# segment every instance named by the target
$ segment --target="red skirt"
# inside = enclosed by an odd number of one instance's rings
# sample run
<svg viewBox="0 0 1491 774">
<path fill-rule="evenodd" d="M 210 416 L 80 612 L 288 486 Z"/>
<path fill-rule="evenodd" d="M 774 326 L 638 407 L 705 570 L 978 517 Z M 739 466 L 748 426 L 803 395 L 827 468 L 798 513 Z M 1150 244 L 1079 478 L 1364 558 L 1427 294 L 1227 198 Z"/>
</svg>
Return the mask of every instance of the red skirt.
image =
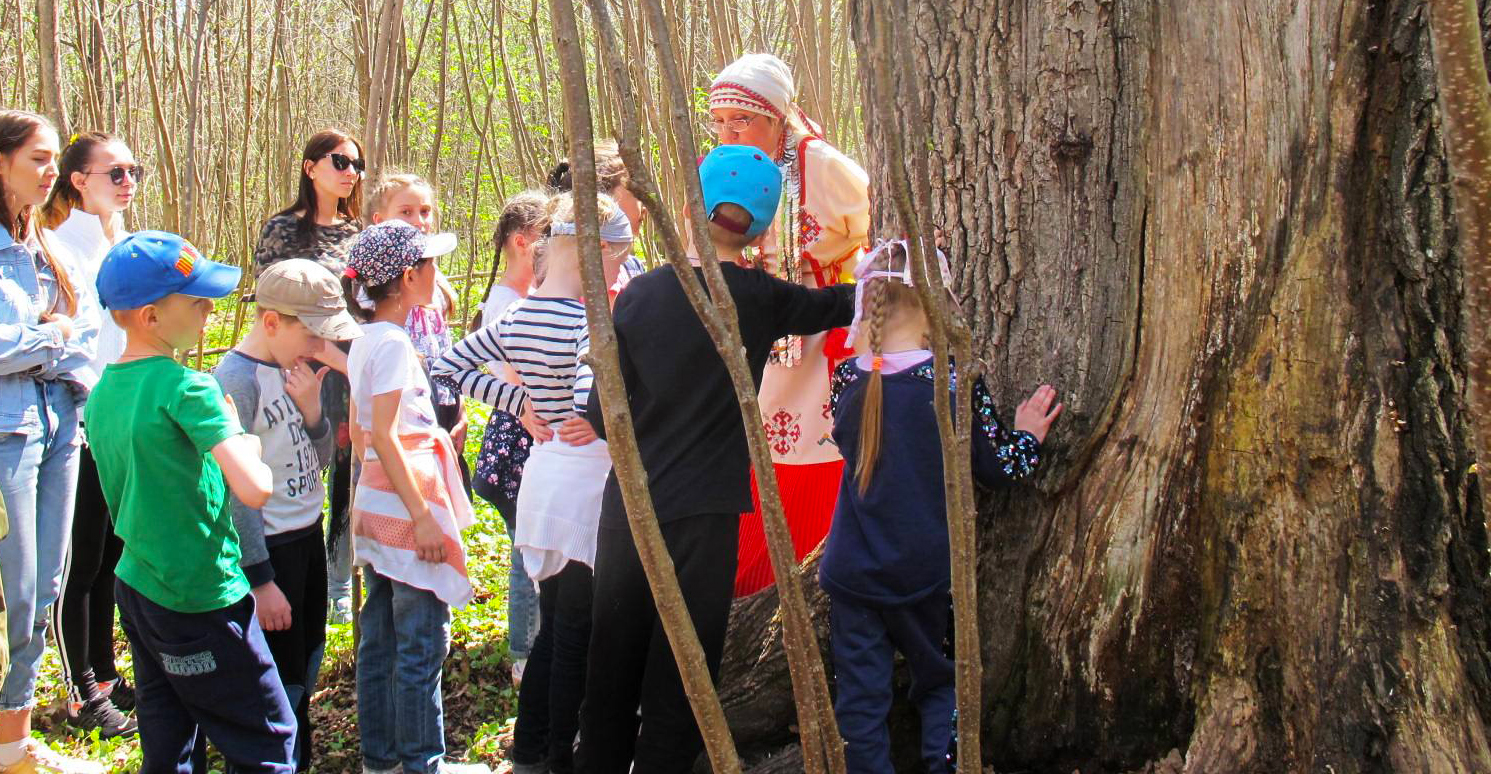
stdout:
<svg viewBox="0 0 1491 774">
<path fill-rule="evenodd" d="M 807 465 L 774 465 L 796 559 L 800 561 L 823 541 L 829 531 L 835 506 L 844 462 L 838 461 Z M 736 597 L 747 596 L 774 584 L 775 580 L 765 539 L 760 501 L 753 472 L 752 477 L 752 491 L 755 511 L 741 515 L 739 534 L 738 566 L 734 592 Z"/>
</svg>

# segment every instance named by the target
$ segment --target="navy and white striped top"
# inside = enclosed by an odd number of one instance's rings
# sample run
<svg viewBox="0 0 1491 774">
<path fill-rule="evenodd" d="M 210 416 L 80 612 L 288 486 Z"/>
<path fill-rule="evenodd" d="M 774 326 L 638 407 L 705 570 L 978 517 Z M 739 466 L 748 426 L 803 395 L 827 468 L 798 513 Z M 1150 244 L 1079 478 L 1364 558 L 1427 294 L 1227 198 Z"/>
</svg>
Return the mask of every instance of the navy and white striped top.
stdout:
<svg viewBox="0 0 1491 774">
<path fill-rule="evenodd" d="M 589 336 L 584 305 L 576 299 L 531 297 L 512 304 L 500 318 L 459 341 L 436 362 L 430 371 L 437 380 L 455 386 L 461 393 L 514 415 L 521 413 L 525 397 L 538 417 L 551 423 L 573 417 L 585 408 L 593 379 L 589 367 L 581 367 L 580 359 L 589 351 Z M 519 375 L 521 388 L 481 370 L 482 364 L 507 363 Z"/>
</svg>

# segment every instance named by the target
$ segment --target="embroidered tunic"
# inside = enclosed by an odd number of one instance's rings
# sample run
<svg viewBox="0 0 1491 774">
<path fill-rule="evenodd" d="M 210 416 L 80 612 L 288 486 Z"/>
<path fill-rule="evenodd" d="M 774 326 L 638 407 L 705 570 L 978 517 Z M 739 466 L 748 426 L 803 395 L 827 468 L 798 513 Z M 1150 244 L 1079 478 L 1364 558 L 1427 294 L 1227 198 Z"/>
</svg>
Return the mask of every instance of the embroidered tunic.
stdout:
<svg viewBox="0 0 1491 774">
<path fill-rule="evenodd" d="M 777 342 L 765 372 L 758 396 L 795 554 L 799 561 L 822 542 L 831 524 L 842 459 L 832 437 L 832 419 L 829 404 L 829 375 L 836 362 L 850 354 L 845 342 L 846 332 L 841 329 L 808 336 L 790 336 Z M 855 262 L 866 244 L 869 221 L 868 176 L 858 164 L 821 139 L 809 136 L 791 137 L 779 163 L 784 179 L 784 200 L 777 220 L 756 254 L 758 265 L 776 275 L 812 289 L 848 281 Z M 755 511 L 741 516 L 736 596 L 746 596 L 774 583 L 774 578 L 765 541 L 758 497 Z"/>
<path fill-rule="evenodd" d="M 767 235 L 758 259 L 770 273 L 814 289 L 847 281 L 856 259 L 866 244 L 869 221 L 868 176 L 858 164 L 821 139 L 800 138 L 779 162 L 784 174 L 784 200 L 777 223 Z M 834 462 L 841 458 L 831 438 L 831 417 L 828 411 L 829 375 L 833 364 L 846 355 L 841 337 L 832 332 L 806 337 L 791 337 L 779 343 L 765 374 L 759 397 L 774 463 L 796 465 Z"/>
</svg>

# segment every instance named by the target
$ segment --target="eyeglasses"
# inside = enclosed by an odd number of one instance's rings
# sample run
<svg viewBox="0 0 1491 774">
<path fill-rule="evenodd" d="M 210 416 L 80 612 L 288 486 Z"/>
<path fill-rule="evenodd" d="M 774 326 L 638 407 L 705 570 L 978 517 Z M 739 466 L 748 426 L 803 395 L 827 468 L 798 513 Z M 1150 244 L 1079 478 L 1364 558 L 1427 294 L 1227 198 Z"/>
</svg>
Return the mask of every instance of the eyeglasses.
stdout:
<svg viewBox="0 0 1491 774">
<path fill-rule="evenodd" d="M 144 168 L 140 165 L 126 166 L 115 166 L 106 171 L 84 173 L 90 175 L 108 175 L 111 183 L 117 186 L 123 185 L 127 176 L 137 184 L 142 181 L 146 173 Z"/>
<path fill-rule="evenodd" d="M 351 167 L 360 175 L 365 172 L 366 164 L 362 158 L 353 159 L 344 154 L 332 152 L 326 155 L 331 159 L 333 167 L 337 171 L 344 171 Z"/>
<path fill-rule="evenodd" d="M 705 120 L 702 124 L 704 129 L 717 135 L 727 129 L 735 133 L 742 133 L 748 129 L 752 121 L 760 116 L 748 115 L 747 116 L 726 120 L 715 118 Z"/>
</svg>

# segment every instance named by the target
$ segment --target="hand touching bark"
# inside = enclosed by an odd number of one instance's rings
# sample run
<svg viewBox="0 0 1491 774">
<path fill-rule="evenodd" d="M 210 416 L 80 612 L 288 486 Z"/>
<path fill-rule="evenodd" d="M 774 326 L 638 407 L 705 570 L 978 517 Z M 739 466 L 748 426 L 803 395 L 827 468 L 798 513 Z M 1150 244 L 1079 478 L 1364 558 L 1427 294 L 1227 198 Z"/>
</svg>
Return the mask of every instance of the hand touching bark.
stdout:
<svg viewBox="0 0 1491 774">
<path fill-rule="evenodd" d="M 1015 413 L 1014 430 L 1028 432 L 1034 436 L 1038 442 L 1043 442 L 1051 426 L 1065 406 L 1056 402 L 1056 391 L 1051 385 L 1040 385 L 1033 394 L 1018 406 Z"/>
</svg>

